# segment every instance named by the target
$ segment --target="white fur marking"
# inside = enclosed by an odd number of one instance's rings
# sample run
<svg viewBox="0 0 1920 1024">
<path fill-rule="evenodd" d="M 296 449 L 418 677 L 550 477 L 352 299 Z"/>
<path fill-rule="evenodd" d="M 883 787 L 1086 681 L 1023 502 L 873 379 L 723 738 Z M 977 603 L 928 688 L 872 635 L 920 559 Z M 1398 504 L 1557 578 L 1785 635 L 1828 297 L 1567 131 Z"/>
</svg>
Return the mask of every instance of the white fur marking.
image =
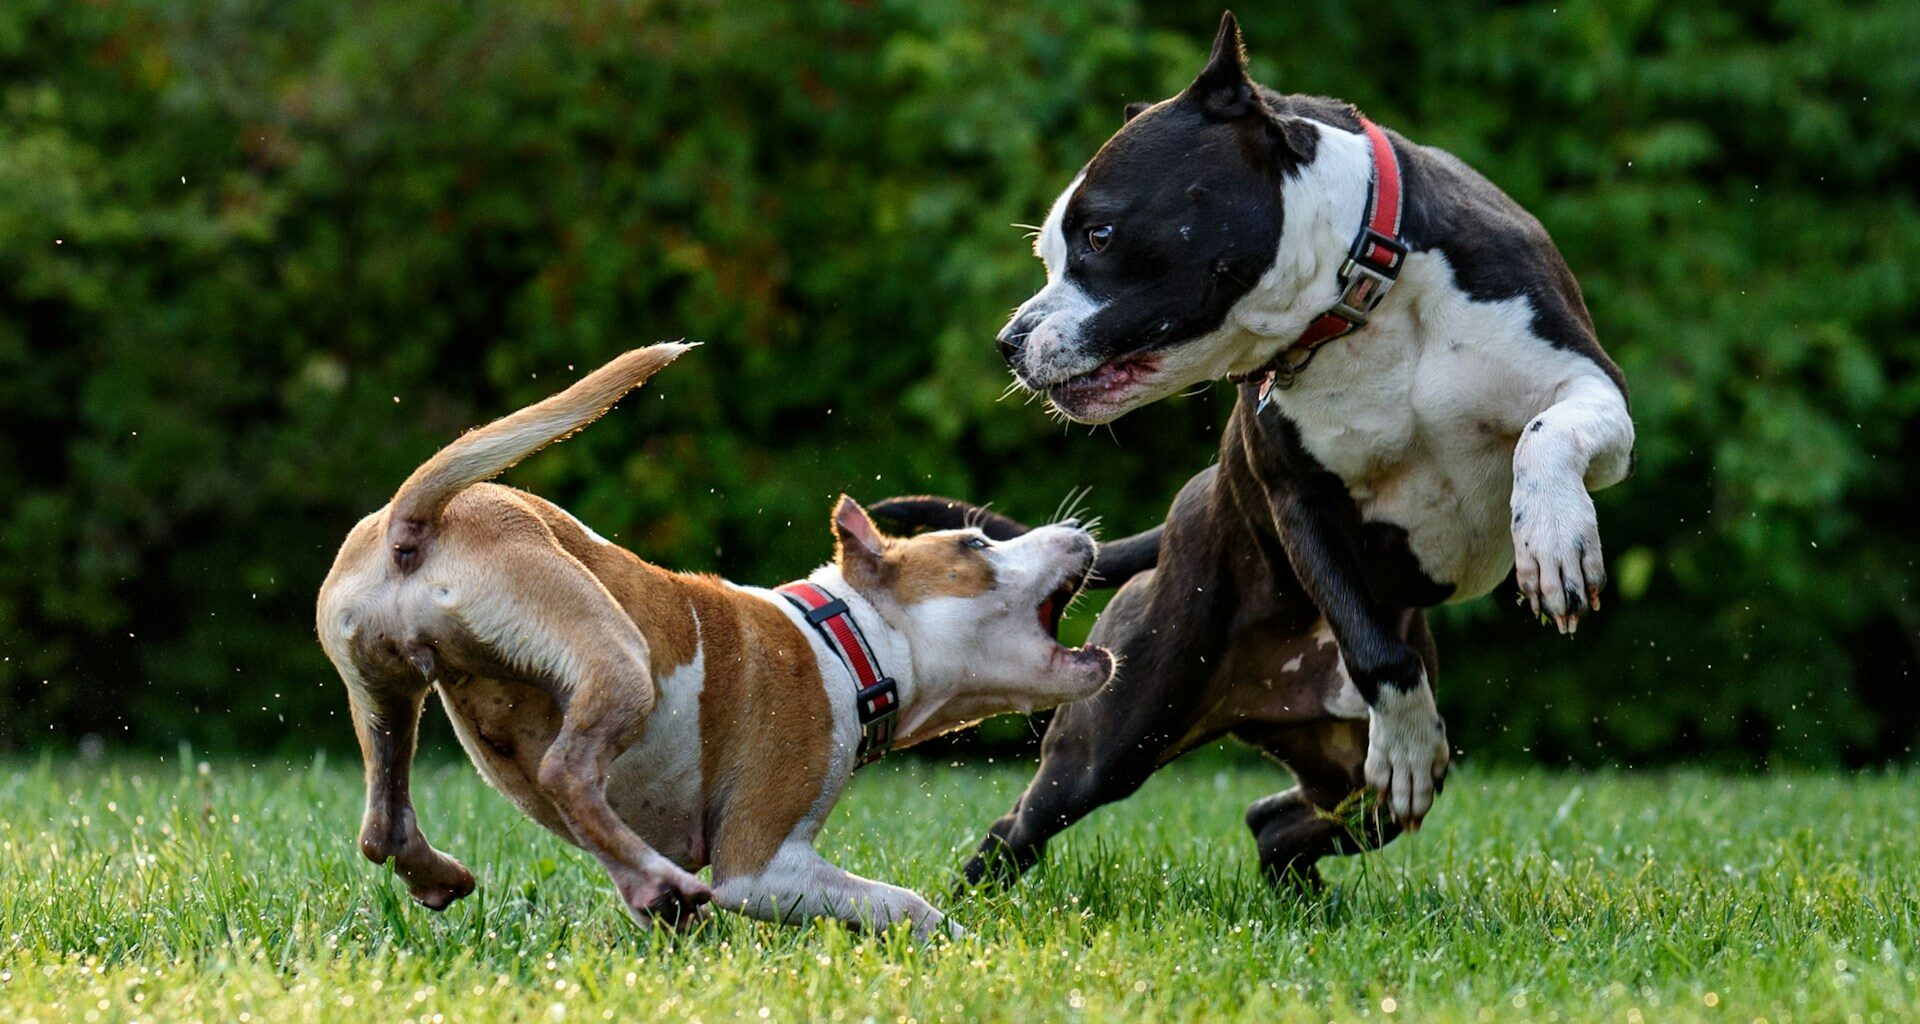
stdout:
<svg viewBox="0 0 1920 1024">
<path fill-rule="evenodd" d="M 956 938 L 965 933 L 914 891 L 852 875 L 827 861 L 808 843 L 795 840 L 784 843 L 768 864 L 755 874 L 726 880 L 715 891 L 716 904 L 761 920 L 790 924 L 806 918 L 831 917 L 868 929 L 882 931 L 901 921 L 910 923 L 916 938 L 924 941 L 941 934 Z"/>
<path fill-rule="evenodd" d="M 603 537 L 573 514 L 563 509 L 561 511 L 592 540 L 603 546 L 610 546 L 612 542 Z"/>
<path fill-rule="evenodd" d="M 640 741 L 623 752 L 609 768 L 606 793 L 609 804 L 633 830 L 671 859 L 681 860 L 700 843 L 702 795 L 700 701 L 705 682 L 704 641 L 695 615 L 696 647 L 693 660 L 655 678 L 656 702 Z"/>
<path fill-rule="evenodd" d="M 1449 757 L 1444 726 L 1435 705 L 1432 690 L 1423 672 L 1418 686 L 1408 691 L 1384 686 L 1376 696 L 1369 729 L 1369 744 L 1363 774 L 1368 785 L 1379 792 L 1395 820 L 1417 822 L 1431 808 L 1435 783 L 1445 775 Z"/>
</svg>

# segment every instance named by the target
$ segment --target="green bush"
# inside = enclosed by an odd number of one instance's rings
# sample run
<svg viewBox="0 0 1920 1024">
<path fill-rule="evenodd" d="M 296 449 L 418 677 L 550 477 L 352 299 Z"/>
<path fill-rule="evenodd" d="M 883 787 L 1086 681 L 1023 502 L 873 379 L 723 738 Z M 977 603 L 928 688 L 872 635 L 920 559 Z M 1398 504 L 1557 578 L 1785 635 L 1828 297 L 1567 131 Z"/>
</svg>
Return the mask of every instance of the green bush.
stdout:
<svg viewBox="0 0 1920 1024">
<path fill-rule="evenodd" d="M 511 475 L 652 560 L 766 583 L 800 574 L 826 554 L 829 498 L 931 490 L 993 499 L 1014 515 L 1043 516 L 1079 484 L 1114 531 L 1150 526 L 1184 477 L 1208 463 L 1230 397 L 1225 387 L 1135 413 L 1107 431 L 1067 431 L 1011 399 L 990 336 L 1041 276 L 1021 234 L 1117 123 L 1123 102 L 1172 94 L 1197 68 L 1218 12 L 1212 5 L 1123 2 L 621 3 L 16 0 L 0 9 L 0 443 L 0 743 L 68 743 L 86 731 L 140 745 L 192 740 L 243 749 L 347 743 L 342 693 L 311 635 L 312 599 L 340 538 L 420 460 L 463 428 L 545 394 L 623 348 L 672 336 L 708 342 L 611 417 Z M 1244 13 L 1257 74 L 1280 88 L 1333 94 L 1478 166 L 1546 221 L 1584 285 L 1601 334 L 1633 384 L 1640 466 L 1599 503 L 1617 582 L 1606 611 L 1564 644 L 1514 610 L 1511 589 L 1442 614 L 1443 700 L 1458 743 L 1476 755 L 1638 762 L 1686 757 L 1827 761 L 1900 755 L 1918 725 L 1915 533 L 1920 216 L 1916 216 L 1920 9 L 1909 3 L 1732 5 L 1315 3 Z"/>
</svg>

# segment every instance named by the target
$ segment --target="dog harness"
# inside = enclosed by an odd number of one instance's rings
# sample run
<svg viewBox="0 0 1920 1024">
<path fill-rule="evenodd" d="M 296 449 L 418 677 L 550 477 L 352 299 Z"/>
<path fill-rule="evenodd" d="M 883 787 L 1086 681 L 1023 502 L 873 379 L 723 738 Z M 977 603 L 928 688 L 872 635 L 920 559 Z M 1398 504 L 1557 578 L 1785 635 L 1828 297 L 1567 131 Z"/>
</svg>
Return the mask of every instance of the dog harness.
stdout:
<svg viewBox="0 0 1920 1024">
<path fill-rule="evenodd" d="M 1401 233 L 1404 204 L 1401 173 L 1397 155 L 1383 131 L 1364 115 L 1357 115 L 1371 150 L 1371 171 L 1366 217 L 1339 271 L 1340 301 L 1314 319 L 1296 341 L 1262 369 L 1234 379 L 1238 382 L 1259 382 L 1257 411 L 1265 411 L 1275 388 L 1289 389 L 1322 346 L 1365 325 L 1371 312 L 1394 285 L 1409 249 Z"/>
<path fill-rule="evenodd" d="M 856 685 L 856 709 L 862 735 L 856 755 L 856 767 L 863 766 L 884 757 L 891 745 L 899 709 L 898 689 L 894 679 L 883 674 L 875 656 L 846 603 L 816 584 L 802 581 L 783 584 L 775 590 L 797 607 L 807 621 L 817 629 L 854 678 Z"/>
</svg>

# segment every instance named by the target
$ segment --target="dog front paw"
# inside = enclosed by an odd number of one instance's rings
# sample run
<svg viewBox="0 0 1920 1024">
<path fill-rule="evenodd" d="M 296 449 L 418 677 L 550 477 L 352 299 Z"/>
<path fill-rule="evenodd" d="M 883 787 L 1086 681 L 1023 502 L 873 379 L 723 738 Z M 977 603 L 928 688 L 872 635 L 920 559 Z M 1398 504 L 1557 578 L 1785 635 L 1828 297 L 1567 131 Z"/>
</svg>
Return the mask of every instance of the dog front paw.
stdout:
<svg viewBox="0 0 1920 1024">
<path fill-rule="evenodd" d="M 1366 786 L 1374 790 L 1392 817 L 1410 831 L 1418 831 L 1446 774 L 1450 761 L 1444 723 L 1435 707 L 1431 687 L 1422 679 L 1409 690 L 1382 685 L 1371 713 L 1367 756 L 1363 767 Z"/>
<path fill-rule="evenodd" d="M 1590 495 L 1577 481 L 1549 486 L 1519 480 L 1514 493 L 1511 530 L 1515 553 L 1516 579 L 1522 595 L 1536 615 L 1544 613 L 1553 619 L 1562 635 L 1576 632 L 1580 616 L 1589 609 L 1598 611 L 1606 577 L 1595 509 Z"/>
<path fill-rule="evenodd" d="M 930 916 L 922 917 L 914 922 L 913 931 L 916 942 L 925 945 L 937 940 L 956 942 L 965 938 L 970 933 L 964 927 L 937 911 L 933 911 Z"/>
</svg>

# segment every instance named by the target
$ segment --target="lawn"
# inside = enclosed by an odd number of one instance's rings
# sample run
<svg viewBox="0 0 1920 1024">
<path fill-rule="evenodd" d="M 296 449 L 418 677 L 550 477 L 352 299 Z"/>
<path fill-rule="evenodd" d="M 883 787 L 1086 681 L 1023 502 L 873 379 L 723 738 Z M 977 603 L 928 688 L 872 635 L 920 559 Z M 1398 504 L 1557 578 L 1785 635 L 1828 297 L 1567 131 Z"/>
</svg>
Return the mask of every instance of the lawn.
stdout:
<svg viewBox="0 0 1920 1024">
<path fill-rule="evenodd" d="M 822 846 L 846 867 L 922 889 L 975 933 L 958 944 L 917 947 L 901 933 L 862 937 L 834 925 L 784 929 L 724 917 L 692 937 L 651 934 L 623 917 L 596 865 L 522 819 L 461 764 L 424 768 L 415 789 L 428 836 L 477 870 L 481 890 L 443 916 L 410 905 L 396 881 L 356 855 L 358 765 L 123 761 L 106 766 L 18 761 L 0 765 L 0 1021 L 677 1021 L 1216 1020 L 1656 1021 L 1893 1022 L 1920 1018 L 1920 806 L 1913 773 L 1739 777 L 1684 773 L 1575 774 L 1466 768 L 1455 777 L 1426 830 L 1378 855 L 1330 864 L 1326 896 L 1310 904 L 1274 897 L 1254 876 L 1241 809 L 1281 783 L 1275 769 L 1210 754 L 1162 774 L 1142 793 L 1056 841 L 1050 861 L 1011 894 L 949 900 L 950 874 L 980 827 L 1009 803 L 1031 766 L 891 760 L 862 772 L 828 828 Z"/>
</svg>

